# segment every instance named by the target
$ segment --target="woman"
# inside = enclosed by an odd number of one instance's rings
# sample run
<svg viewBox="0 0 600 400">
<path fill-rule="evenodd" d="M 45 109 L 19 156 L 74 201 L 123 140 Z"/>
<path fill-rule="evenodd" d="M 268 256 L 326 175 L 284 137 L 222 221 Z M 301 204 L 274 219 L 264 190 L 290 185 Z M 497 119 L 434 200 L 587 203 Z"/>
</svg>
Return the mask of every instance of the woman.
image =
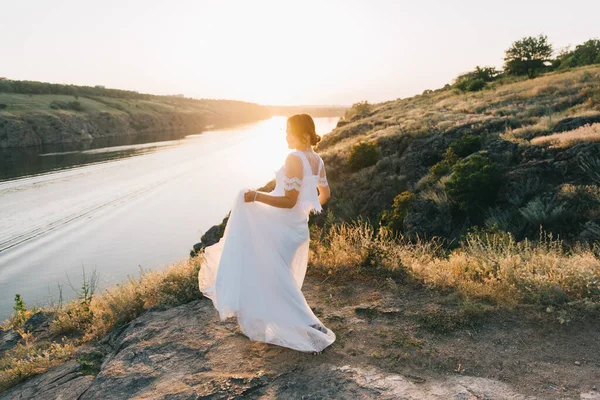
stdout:
<svg viewBox="0 0 600 400">
<path fill-rule="evenodd" d="M 321 207 L 330 197 L 323 161 L 311 148 L 321 140 L 316 133 L 313 119 L 307 113 L 290 117 L 287 122 L 287 140 L 289 148 L 296 149 L 288 155 L 283 167 L 276 174 L 276 188 L 270 193 L 243 190 L 238 196 L 230 215 L 223 237 L 218 243 L 205 249 L 205 261 L 199 273 L 199 286 L 204 295 L 212 300 L 222 320 L 236 315 L 241 331 L 251 339 L 278 345 L 301 351 L 318 353 L 335 341 L 335 335 L 320 322 L 308 305 L 301 291 L 307 267 L 309 242 L 308 216 L 310 212 L 321 212 Z"/>
</svg>

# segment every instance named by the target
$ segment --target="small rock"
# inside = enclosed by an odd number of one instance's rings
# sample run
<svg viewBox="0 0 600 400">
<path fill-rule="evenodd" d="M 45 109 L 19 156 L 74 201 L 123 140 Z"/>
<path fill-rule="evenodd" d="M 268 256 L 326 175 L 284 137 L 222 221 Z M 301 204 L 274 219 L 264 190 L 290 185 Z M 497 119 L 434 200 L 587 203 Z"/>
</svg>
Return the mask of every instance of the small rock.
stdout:
<svg viewBox="0 0 600 400">
<path fill-rule="evenodd" d="M 394 316 L 398 314 L 400 314 L 401 310 L 400 308 L 383 308 L 378 310 L 379 312 L 380 313 L 387 316 Z"/>
<path fill-rule="evenodd" d="M 575 361 L 575 365 L 579 366 L 582 364 L 578 361 Z"/>
<path fill-rule="evenodd" d="M 358 305 L 360 306 L 356 306 L 354 310 L 357 315 L 361 315 L 372 316 L 377 315 L 378 311 L 377 307 L 373 306 L 365 305 Z"/>
<path fill-rule="evenodd" d="M 46 313 L 41 311 L 36 313 L 32 316 L 25 322 L 23 327 L 25 331 L 30 332 L 34 332 L 42 330 L 48 327 L 50 320 L 50 316 Z"/>
<path fill-rule="evenodd" d="M 0 353 L 11 349 L 17 345 L 22 339 L 22 336 L 17 332 L 10 329 L 5 331 L 0 331 Z"/>
</svg>

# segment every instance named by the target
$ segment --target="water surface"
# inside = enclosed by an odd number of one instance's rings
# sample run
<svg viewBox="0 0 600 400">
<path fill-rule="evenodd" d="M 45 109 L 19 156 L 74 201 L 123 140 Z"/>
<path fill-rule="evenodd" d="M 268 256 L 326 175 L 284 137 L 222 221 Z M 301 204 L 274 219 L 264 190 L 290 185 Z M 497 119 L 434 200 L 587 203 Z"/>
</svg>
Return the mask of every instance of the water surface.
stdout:
<svg viewBox="0 0 600 400">
<path fill-rule="evenodd" d="M 74 295 L 67 283 L 68 279 L 76 286 L 80 286 L 83 267 L 88 273 L 96 269 L 102 288 L 126 279 L 128 275 L 137 275 L 140 269 L 160 269 L 171 263 L 188 257 L 191 247 L 209 227 L 220 222 L 230 209 L 235 195 L 242 188 L 256 188 L 273 179 L 275 170 L 281 166 L 288 152 L 285 141 L 285 117 L 274 117 L 268 120 L 227 130 L 208 132 L 179 139 L 145 143 L 112 143 L 108 146 L 80 148 L 45 149 L 35 152 L 25 150 L 3 151 L 3 167 L 0 184 L 0 318 L 7 317 L 12 309 L 14 293 L 20 293 L 27 304 L 46 304 L 58 294 L 58 283 L 64 284 L 64 296 Z M 322 135 L 334 128 L 338 118 L 316 118 L 317 130 Z"/>
</svg>

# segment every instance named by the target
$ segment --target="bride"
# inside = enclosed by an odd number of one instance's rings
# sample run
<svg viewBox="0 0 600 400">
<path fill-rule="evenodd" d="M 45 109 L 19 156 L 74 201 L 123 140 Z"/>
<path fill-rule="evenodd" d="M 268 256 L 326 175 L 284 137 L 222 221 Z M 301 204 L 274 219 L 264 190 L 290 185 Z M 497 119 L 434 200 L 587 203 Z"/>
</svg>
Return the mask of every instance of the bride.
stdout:
<svg viewBox="0 0 600 400">
<path fill-rule="evenodd" d="M 322 212 L 321 206 L 331 197 L 323 161 L 311 148 L 321 140 L 316 133 L 313 119 L 308 114 L 298 114 L 287 119 L 287 139 L 289 149 L 296 149 L 288 155 L 284 165 L 276 174 L 276 187 L 272 192 L 240 191 L 232 210 L 222 239 L 218 243 L 205 248 L 205 260 L 199 273 L 199 286 L 204 295 L 212 300 L 222 321 L 235 315 L 243 333 L 253 340 L 270 343 L 305 352 L 319 352 L 334 342 L 335 334 L 324 326 L 314 314 L 305 299 L 301 291 L 307 267 L 309 243 L 308 215 L 312 212 Z"/>
</svg>

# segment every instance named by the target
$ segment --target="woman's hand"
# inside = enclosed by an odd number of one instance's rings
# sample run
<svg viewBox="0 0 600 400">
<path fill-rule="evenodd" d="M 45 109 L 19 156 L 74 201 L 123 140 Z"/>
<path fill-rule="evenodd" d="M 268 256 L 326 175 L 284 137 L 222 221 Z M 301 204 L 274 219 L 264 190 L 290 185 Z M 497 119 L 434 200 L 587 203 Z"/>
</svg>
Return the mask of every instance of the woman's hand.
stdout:
<svg viewBox="0 0 600 400">
<path fill-rule="evenodd" d="M 251 202 L 255 201 L 256 196 L 257 192 L 255 191 L 251 191 L 251 190 L 244 193 L 244 201 L 247 202 Z"/>
</svg>

